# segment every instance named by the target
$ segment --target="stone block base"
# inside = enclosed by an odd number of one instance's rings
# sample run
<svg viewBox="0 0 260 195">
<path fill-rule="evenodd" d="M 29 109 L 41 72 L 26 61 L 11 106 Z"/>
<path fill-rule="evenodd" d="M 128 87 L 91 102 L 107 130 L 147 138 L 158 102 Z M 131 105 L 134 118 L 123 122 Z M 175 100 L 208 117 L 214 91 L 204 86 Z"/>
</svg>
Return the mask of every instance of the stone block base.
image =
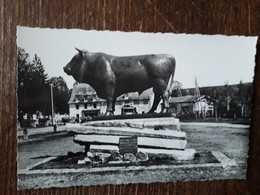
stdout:
<svg viewBox="0 0 260 195">
<path fill-rule="evenodd" d="M 137 139 L 138 147 L 146 147 L 159 148 L 178 149 L 183 150 L 185 149 L 187 145 L 187 141 L 185 140 L 166 139 L 158 138 L 142 137 L 138 137 Z M 75 135 L 74 140 L 74 142 L 83 145 L 93 144 L 100 145 L 104 144 L 111 145 L 119 145 L 119 138 L 125 136 L 116 136 L 98 135 Z"/>
<path fill-rule="evenodd" d="M 138 152 L 143 152 L 149 155 L 149 157 L 161 158 L 165 158 L 177 160 L 190 160 L 194 159 L 194 156 L 196 152 L 194 149 L 179 150 L 175 150 L 159 149 L 142 148 L 138 148 Z"/>
</svg>

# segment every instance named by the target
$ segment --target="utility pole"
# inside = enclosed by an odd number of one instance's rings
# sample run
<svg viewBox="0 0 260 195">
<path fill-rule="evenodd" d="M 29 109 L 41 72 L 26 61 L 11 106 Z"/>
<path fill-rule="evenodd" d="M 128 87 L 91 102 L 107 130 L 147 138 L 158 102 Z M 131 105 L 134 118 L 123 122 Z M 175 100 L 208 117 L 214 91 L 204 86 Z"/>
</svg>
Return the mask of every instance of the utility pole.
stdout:
<svg viewBox="0 0 260 195">
<path fill-rule="evenodd" d="M 195 92 L 196 100 L 198 103 L 198 108 L 197 115 L 198 113 L 198 118 L 200 118 L 200 114 L 202 114 L 204 121 L 205 119 L 205 112 L 203 108 L 202 107 L 201 98 L 200 100 L 201 95 L 200 97 L 200 92 L 197 81 L 196 76 L 195 79 Z"/>
<path fill-rule="evenodd" d="M 51 99 L 52 113 L 52 123 L 54 130 L 55 133 L 57 129 L 56 124 L 54 124 L 54 111 L 53 96 L 53 84 L 50 84 L 51 90 Z"/>
</svg>

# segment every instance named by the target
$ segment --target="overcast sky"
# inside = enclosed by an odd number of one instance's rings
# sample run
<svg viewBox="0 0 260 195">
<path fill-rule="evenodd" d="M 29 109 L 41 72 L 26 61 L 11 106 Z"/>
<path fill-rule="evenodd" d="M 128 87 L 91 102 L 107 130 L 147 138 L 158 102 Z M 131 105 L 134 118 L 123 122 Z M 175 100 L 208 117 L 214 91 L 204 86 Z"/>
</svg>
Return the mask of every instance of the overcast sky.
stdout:
<svg viewBox="0 0 260 195">
<path fill-rule="evenodd" d="M 195 87 L 195 76 L 200 87 L 206 86 L 223 85 L 228 81 L 229 84 L 238 84 L 241 79 L 244 83 L 253 81 L 255 63 L 254 58 L 256 51 L 256 43 L 257 37 L 232 36 L 214 35 L 190 35 L 186 34 L 160 33 L 121 32 L 103 31 L 86 31 L 75 29 L 58 29 L 36 28 L 23 27 L 19 26 L 17 29 L 17 45 L 30 54 L 31 60 L 36 53 L 41 59 L 49 78 L 61 76 L 65 79 L 69 88 L 73 87 L 74 79 L 63 72 L 63 68 L 72 58 L 77 52 L 74 48 L 84 49 L 90 52 L 103 52 L 114 55 L 121 56 L 148 54 L 158 54 L 163 53 L 173 55 L 176 59 L 176 70 L 174 80 L 180 81 L 184 88 Z"/>
</svg>

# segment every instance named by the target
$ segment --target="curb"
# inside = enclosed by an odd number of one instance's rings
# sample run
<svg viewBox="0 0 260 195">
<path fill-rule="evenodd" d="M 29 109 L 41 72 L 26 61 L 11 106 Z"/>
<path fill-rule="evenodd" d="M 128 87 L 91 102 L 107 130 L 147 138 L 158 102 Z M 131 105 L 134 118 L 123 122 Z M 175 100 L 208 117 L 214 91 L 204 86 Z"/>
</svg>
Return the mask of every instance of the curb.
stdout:
<svg viewBox="0 0 260 195">
<path fill-rule="evenodd" d="M 57 137 L 57 136 L 62 137 L 68 137 L 73 135 L 71 134 L 65 130 L 63 131 L 47 133 L 44 133 L 31 135 L 28 136 L 32 138 L 30 138 L 26 140 L 27 139 L 23 139 L 23 136 L 19 136 L 18 139 L 18 144 L 24 144 L 33 142 L 37 142 L 44 141 L 48 139 L 49 141 L 49 139 Z"/>
</svg>

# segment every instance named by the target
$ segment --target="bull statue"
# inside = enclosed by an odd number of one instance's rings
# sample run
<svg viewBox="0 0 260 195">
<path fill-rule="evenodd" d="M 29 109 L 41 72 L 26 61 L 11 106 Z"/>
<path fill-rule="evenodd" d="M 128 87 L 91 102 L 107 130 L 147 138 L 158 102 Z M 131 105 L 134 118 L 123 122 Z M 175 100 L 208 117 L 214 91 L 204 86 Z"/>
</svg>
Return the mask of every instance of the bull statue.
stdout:
<svg viewBox="0 0 260 195">
<path fill-rule="evenodd" d="M 112 115 L 115 110 L 115 104 L 117 97 L 123 94 L 133 92 L 137 92 L 140 94 L 147 89 L 153 88 L 154 96 L 154 101 L 149 113 L 153 113 L 156 109 L 161 99 L 163 100 L 163 112 L 167 111 L 169 107 L 168 99 L 169 99 L 171 92 L 171 87 L 173 80 L 175 69 L 175 59 L 173 56 L 165 54 L 132 56 L 119 57 L 102 53 L 92 53 L 84 50 L 76 49 L 78 52 L 64 68 L 64 70 L 68 75 L 72 75 L 77 82 L 82 83 L 86 83 L 93 87 L 99 98 L 106 99 L 107 103 L 106 115 Z"/>
</svg>

